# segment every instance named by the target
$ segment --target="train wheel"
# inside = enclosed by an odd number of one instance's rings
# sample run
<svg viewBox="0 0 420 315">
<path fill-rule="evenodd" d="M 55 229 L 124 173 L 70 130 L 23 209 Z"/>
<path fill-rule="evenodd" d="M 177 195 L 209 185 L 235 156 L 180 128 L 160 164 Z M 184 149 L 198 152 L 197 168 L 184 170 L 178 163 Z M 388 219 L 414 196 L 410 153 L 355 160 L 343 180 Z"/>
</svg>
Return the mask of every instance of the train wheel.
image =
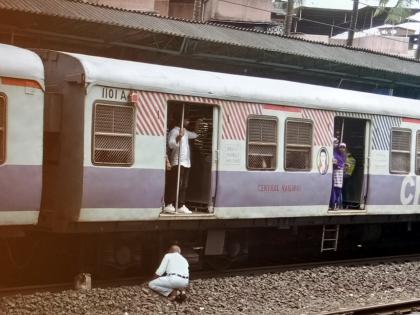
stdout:
<svg viewBox="0 0 420 315">
<path fill-rule="evenodd" d="M 99 261 L 98 276 L 101 278 L 108 278 L 119 277 L 133 273 L 139 273 L 142 263 L 142 251 L 138 243 L 127 240 L 117 240 L 115 241 L 111 241 L 101 248 Z"/>
</svg>

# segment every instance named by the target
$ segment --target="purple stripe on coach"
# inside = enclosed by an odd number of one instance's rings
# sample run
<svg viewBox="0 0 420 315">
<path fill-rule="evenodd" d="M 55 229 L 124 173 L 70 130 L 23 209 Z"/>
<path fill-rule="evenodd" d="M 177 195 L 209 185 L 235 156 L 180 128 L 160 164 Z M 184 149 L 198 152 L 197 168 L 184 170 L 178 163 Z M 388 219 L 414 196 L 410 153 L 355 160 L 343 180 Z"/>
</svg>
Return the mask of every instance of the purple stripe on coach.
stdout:
<svg viewBox="0 0 420 315">
<path fill-rule="evenodd" d="M 216 204 L 217 207 L 247 207 L 272 206 L 328 205 L 330 196 L 331 186 L 331 174 L 326 175 L 322 175 L 315 173 L 294 173 L 290 172 L 284 173 L 254 172 L 220 172 L 217 191 Z M 367 205 L 401 205 L 401 188 L 405 176 L 400 176 L 392 174 L 388 175 L 369 175 L 368 196 Z M 415 186 L 407 186 L 405 194 L 411 194 L 415 195 Z M 419 204 L 420 200 L 414 200 L 410 203 Z M 412 181 L 415 182 L 415 176 Z"/>
<path fill-rule="evenodd" d="M 5 165 L 0 167 L 0 211 L 8 211 L 39 210 L 41 201 L 42 183 L 42 166 L 38 165 Z"/>
<path fill-rule="evenodd" d="M 216 207 L 247 207 L 270 206 L 288 206 L 311 205 L 328 205 L 330 196 L 332 179 L 331 174 L 323 175 L 316 173 L 291 172 L 283 173 L 263 171 L 235 172 L 223 171 L 219 173 L 217 186 Z"/>
<path fill-rule="evenodd" d="M 164 170 L 151 169 L 121 168 L 84 167 L 84 186 L 82 208 L 160 208 L 164 192 L 164 186 L 165 174 Z"/>
<path fill-rule="evenodd" d="M 400 196 L 401 192 L 402 184 L 405 176 L 394 175 L 369 175 L 369 184 L 368 197 L 367 204 L 376 205 L 401 205 L 401 200 Z M 414 193 L 414 187 L 409 186 L 407 189 L 407 193 Z M 413 177 L 413 181 L 415 182 L 415 177 Z"/>
<path fill-rule="evenodd" d="M 317 173 L 291 172 L 283 173 L 259 171 L 240 172 L 228 171 L 222 171 L 217 174 L 213 173 L 213 180 L 217 178 L 216 200 L 215 207 L 250 207 L 323 205 L 328 206 L 332 184 L 331 174 L 321 175 Z M 85 167 L 84 172 L 84 183 L 83 208 L 160 208 L 163 197 L 165 174 L 164 170 Z M 389 175 L 369 175 L 368 205 L 401 205 L 400 195 L 403 176 Z M 414 193 L 414 187 L 408 187 L 408 192 Z"/>
</svg>

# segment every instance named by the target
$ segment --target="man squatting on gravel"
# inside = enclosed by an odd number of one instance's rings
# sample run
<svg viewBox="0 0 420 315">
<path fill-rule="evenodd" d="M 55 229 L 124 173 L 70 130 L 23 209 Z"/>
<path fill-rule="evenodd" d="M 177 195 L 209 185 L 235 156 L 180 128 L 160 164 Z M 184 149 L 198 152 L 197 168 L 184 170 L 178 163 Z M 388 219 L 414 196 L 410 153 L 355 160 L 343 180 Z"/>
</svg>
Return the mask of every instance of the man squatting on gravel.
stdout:
<svg viewBox="0 0 420 315">
<path fill-rule="evenodd" d="M 168 253 L 164 256 L 160 265 L 155 273 L 155 279 L 149 282 L 149 287 L 153 290 L 167 297 L 172 300 L 178 299 L 183 302 L 186 298 L 186 294 L 184 290 L 188 285 L 189 279 L 189 265 L 187 260 L 182 256 L 180 247 L 176 245 L 172 245 L 169 249 Z"/>
</svg>

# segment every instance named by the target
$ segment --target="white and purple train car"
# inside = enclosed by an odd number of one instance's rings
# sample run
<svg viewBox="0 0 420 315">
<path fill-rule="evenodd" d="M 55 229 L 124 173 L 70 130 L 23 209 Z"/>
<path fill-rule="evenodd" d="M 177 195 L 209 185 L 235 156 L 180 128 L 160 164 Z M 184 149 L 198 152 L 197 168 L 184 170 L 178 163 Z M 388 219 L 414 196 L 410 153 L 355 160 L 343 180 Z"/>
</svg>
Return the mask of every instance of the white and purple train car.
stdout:
<svg viewBox="0 0 420 315">
<path fill-rule="evenodd" d="M 61 199 L 67 205 L 77 196 L 79 202 L 72 212 L 72 219 L 81 222 L 157 220 L 179 218 L 186 220 L 201 217 L 227 219 L 267 218 L 367 214 L 404 214 L 420 212 L 416 175 L 420 172 L 420 101 L 268 79 L 191 70 L 74 54 L 46 52 L 46 87 L 48 96 L 49 84 L 61 94 L 61 110 L 54 110 L 61 116 L 61 150 L 57 157 L 59 161 L 65 156 L 74 172 L 57 176 L 61 180 L 77 177 L 77 189 L 64 189 L 69 200 Z M 205 142 L 192 142 L 193 173 L 199 174 L 197 181 L 192 174 L 189 197 L 191 204 L 199 210 L 192 215 L 172 216 L 160 213 L 164 202 L 166 133 L 169 113 L 176 111 L 183 104 Z M 356 169 L 349 184 L 345 211 L 329 211 L 332 170 L 332 140 L 335 135 L 343 140 L 356 160 Z M 62 191 L 60 184 L 56 183 L 51 188 L 53 196 Z M 49 72 L 55 72 L 55 80 L 49 82 Z M 61 163 L 50 162 L 52 168 L 60 168 Z M 61 207 L 52 212 L 63 211 Z M 194 162 L 201 166 L 194 168 Z"/>
<path fill-rule="evenodd" d="M 294 220 L 305 220 L 306 224 L 345 223 L 344 217 L 359 223 L 383 220 L 415 220 L 420 213 L 420 102 L 416 100 L 268 79 L 201 71 L 52 51 L 38 51 L 45 68 L 45 123 L 43 123 L 43 68 L 39 58 L 33 53 L 8 46 L 0 45 L 1 68 L 0 103 L 8 117 L 1 127 L 5 158 L 0 168 L 0 224 L 37 224 L 37 211 L 41 209 L 39 225 L 59 231 L 142 229 L 154 230 L 195 228 L 217 230 L 243 226 L 281 226 Z M 192 166 L 187 201 L 194 214 L 162 214 L 165 198 L 165 160 L 167 131 L 182 106 L 200 136 L 191 142 Z M 333 136 L 345 142 L 356 161 L 355 171 L 345 182 L 343 210 L 329 211 L 332 176 Z M 43 195 L 40 203 L 42 141 L 43 137 Z M 25 209 L 31 216 L 20 219 Z M 19 57 L 24 60 L 18 63 L 13 61 Z"/>
<path fill-rule="evenodd" d="M 44 68 L 41 60 L 38 55 L 30 51 L 11 46 L 1 45 L 0 50 L 0 228 L 7 229 L 14 226 L 37 225 L 41 202 L 42 180 L 43 132 L 44 88 Z"/>
</svg>

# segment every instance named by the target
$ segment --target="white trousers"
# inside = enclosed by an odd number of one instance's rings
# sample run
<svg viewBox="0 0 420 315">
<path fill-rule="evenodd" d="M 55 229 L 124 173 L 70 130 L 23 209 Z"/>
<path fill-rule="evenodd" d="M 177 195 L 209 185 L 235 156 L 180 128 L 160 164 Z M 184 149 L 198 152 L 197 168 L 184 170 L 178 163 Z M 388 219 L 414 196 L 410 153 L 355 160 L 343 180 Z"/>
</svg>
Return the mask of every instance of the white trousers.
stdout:
<svg viewBox="0 0 420 315">
<path fill-rule="evenodd" d="M 188 285 L 188 279 L 186 279 L 179 277 L 175 275 L 170 275 L 172 276 L 165 276 L 157 278 L 149 282 L 149 287 L 153 290 L 163 295 L 164 296 L 169 296 L 174 289 L 183 289 L 187 287 Z"/>
</svg>

